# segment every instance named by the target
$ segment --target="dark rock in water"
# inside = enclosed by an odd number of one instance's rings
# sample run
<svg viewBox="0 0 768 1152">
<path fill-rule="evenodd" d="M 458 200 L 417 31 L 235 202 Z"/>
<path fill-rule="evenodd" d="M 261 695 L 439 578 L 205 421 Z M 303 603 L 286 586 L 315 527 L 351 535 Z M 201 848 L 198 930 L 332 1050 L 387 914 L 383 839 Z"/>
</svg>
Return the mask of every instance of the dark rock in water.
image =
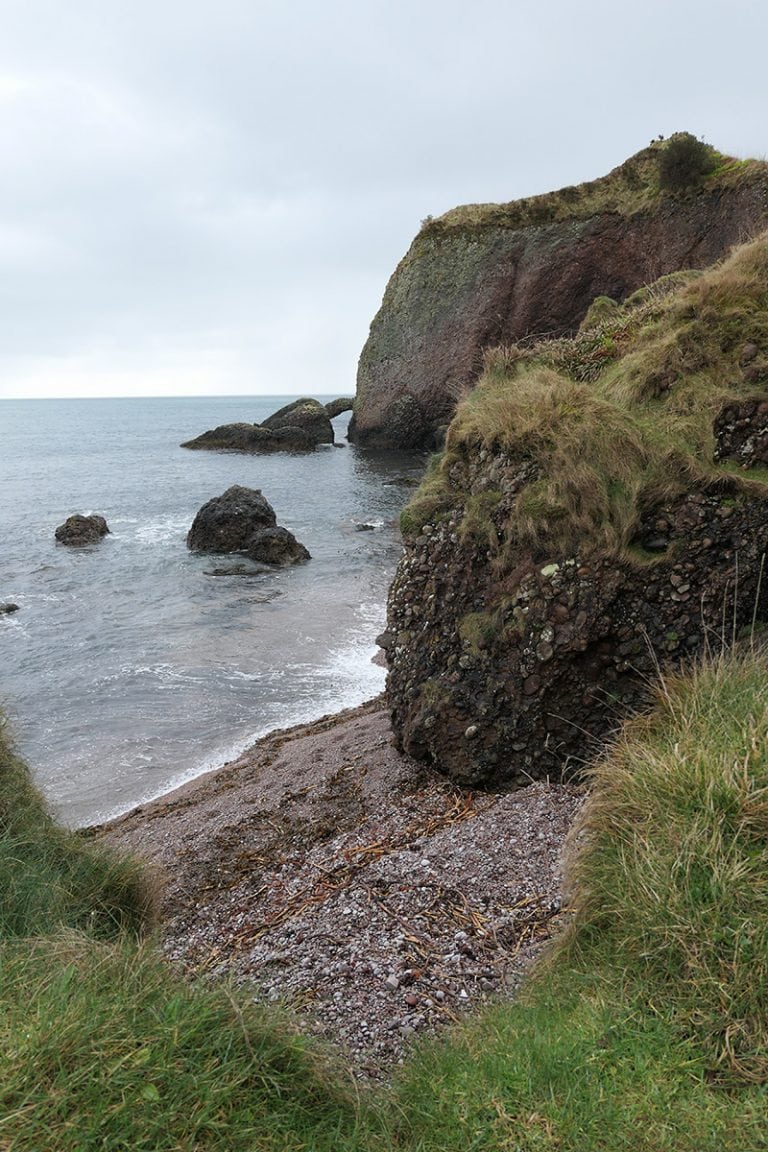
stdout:
<svg viewBox="0 0 768 1152">
<path fill-rule="evenodd" d="M 262 427 L 274 431 L 289 428 L 300 428 L 312 438 L 316 444 L 326 443 L 333 444 L 334 435 L 329 416 L 324 405 L 311 398 L 302 398 L 283 407 L 263 421 Z"/>
<path fill-rule="evenodd" d="M 325 410 L 331 420 L 345 412 L 352 411 L 354 402 L 354 397 L 341 397 L 329 402 L 325 406 Z"/>
<path fill-rule="evenodd" d="M 275 511 L 260 490 L 234 485 L 218 497 L 212 499 L 202 506 L 196 515 L 187 537 L 187 546 L 192 550 L 213 553 L 245 552 L 252 536 L 258 530 L 276 525 Z"/>
<path fill-rule="evenodd" d="M 198 450 L 225 450 L 252 453 L 269 453 L 281 451 L 312 451 L 318 442 L 303 428 L 296 426 L 287 426 L 271 430 L 259 424 L 235 423 L 220 426 L 204 433 L 192 440 L 182 443 L 182 447 Z"/>
<path fill-rule="evenodd" d="M 269 453 L 281 451 L 296 452 L 312 451 L 320 444 L 332 444 L 334 439 L 332 426 L 325 407 L 316 400 L 304 398 L 283 407 L 261 424 L 236 423 L 219 426 L 183 443 L 182 447 L 199 450 L 224 450 L 253 453 Z"/>
<path fill-rule="evenodd" d="M 361 435 L 357 418 L 350 421 L 347 435 L 352 442 L 361 443 L 369 447 L 386 447 L 395 446 L 402 449 L 419 448 L 429 445 L 431 438 L 430 420 L 422 404 L 411 394 L 401 394 L 387 406 L 385 421 L 380 432 Z"/>
<path fill-rule="evenodd" d="M 277 527 L 275 511 L 260 491 L 236 485 L 229 488 L 224 494 L 209 501 L 198 511 L 187 537 L 187 545 L 191 550 L 209 553 L 243 553 L 260 562 L 275 565 L 298 563 L 310 558 L 308 553 L 286 529 Z"/>
<path fill-rule="evenodd" d="M 280 526 L 263 528 L 253 534 L 248 545 L 247 554 L 254 561 L 277 566 L 286 566 L 305 562 L 311 558 L 307 549 L 297 541 L 291 532 Z"/>
<path fill-rule="evenodd" d="M 286 425 L 271 430 L 271 436 L 282 451 L 303 452 L 313 451 L 319 442 L 306 428 L 296 425 Z"/>
<path fill-rule="evenodd" d="M 216 577 L 221 576 L 256 577 L 263 576 L 263 568 L 240 563 L 206 570 L 205 574 Z"/>
<path fill-rule="evenodd" d="M 55 537 L 58 542 L 72 546 L 82 546 L 97 542 L 110 531 L 103 516 L 96 514 L 86 515 L 74 514 L 55 530 Z"/>
<path fill-rule="evenodd" d="M 3 603 L 0 603 L 0 615 L 8 615 L 14 613 L 19 610 L 19 605 L 11 602 L 7 602 Z"/>
</svg>

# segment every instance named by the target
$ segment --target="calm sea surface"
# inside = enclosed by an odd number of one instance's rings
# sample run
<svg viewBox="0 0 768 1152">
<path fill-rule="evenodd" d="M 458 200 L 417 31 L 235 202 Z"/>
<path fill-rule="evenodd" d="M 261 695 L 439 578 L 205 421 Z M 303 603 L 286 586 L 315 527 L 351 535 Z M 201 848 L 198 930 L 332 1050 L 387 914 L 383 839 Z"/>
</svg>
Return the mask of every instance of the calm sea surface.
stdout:
<svg viewBox="0 0 768 1152">
<path fill-rule="evenodd" d="M 338 444 L 306 455 L 254 456 L 181 450 L 180 442 L 222 422 L 263 420 L 289 397 L 30 401 L 0 400 L 0 600 L 18 602 L 21 611 L 0 619 L 0 700 L 16 742 L 59 819 L 72 826 L 95 822 L 153 796 L 231 757 L 257 735 L 361 702 L 382 690 L 383 671 L 370 662 L 383 624 L 386 593 L 400 550 L 395 523 L 424 464 L 416 454 L 377 454 L 345 445 L 346 415 L 334 422 Z M 262 489 L 283 524 L 307 546 L 313 558 L 306 566 L 247 575 L 213 574 L 240 559 L 193 555 L 185 548 L 186 533 L 199 506 L 234 483 Z M 69 549 L 54 542 L 54 528 L 74 511 L 105 514 L 112 533 L 92 548 Z M 374 531 L 358 531 L 358 523 L 375 524 Z"/>
</svg>

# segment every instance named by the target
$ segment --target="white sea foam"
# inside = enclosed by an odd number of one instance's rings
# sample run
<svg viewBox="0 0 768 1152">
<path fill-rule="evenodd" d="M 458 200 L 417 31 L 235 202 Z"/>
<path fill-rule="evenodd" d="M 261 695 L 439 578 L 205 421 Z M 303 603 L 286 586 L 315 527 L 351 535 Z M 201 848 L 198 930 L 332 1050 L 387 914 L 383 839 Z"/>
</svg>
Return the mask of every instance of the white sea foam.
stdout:
<svg viewBox="0 0 768 1152">
<path fill-rule="evenodd" d="M 189 529 L 191 522 L 187 517 L 170 517 L 165 519 L 153 522 L 140 524 L 135 530 L 135 538 L 145 543 L 159 543 L 181 536 L 185 537 Z"/>
<path fill-rule="evenodd" d="M 235 760 L 256 742 L 274 732 L 313 722 L 324 716 L 355 707 L 378 695 L 383 690 L 386 672 L 372 661 L 378 650 L 376 646 L 364 641 L 332 650 L 324 670 L 326 685 L 313 702 L 297 707 L 286 704 L 273 722 L 253 730 L 239 740 L 223 745 L 199 760 L 191 767 L 171 777 L 162 787 L 150 791 L 128 804 L 100 813 L 92 819 L 100 822 L 113 819 L 135 807 L 148 803 L 190 782 Z M 380 622 L 381 607 L 377 605 L 363 605 L 360 612 L 370 621 Z M 259 678 L 247 674 L 229 672 L 230 677 L 241 679 Z M 283 673 L 288 676 L 299 671 L 302 666 L 294 665 Z M 303 665 L 304 674 L 312 665 Z M 140 757 L 149 762 L 151 757 Z"/>
</svg>

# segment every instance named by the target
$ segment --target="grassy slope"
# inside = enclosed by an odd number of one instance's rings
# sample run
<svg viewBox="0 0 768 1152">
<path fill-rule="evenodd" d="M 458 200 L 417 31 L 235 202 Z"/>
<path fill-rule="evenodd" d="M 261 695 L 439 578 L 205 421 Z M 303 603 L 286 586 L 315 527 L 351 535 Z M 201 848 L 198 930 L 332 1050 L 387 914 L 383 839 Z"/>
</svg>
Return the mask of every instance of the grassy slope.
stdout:
<svg viewBox="0 0 768 1152">
<path fill-rule="evenodd" d="M 493 1008 L 441 1041 L 428 1043 L 408 1062 L 390 1095 L 357 1101 L 342 1074 L 284 1018 L 266 1012 L 230 988 L 182 983 L 120 917 L 112 916 L 113 939 L 100 922 L 100 940 L 81 928 L 84 893 L 69 885 L 70 904 L 58 904 L 44 923 L 36 900 L 28 937 L 19 905 L 0 945 L 0 1149 L 18 1151 L 98 1149 L 269 1149 L 428 1152 L 474 1149 L 531 1152 L 616 1152 L 620 1149 L 747 1152 L 768 1147 L 768 657 L 759 652 L 730 657 L 663 685 L 655 713 L 631 723 L 607 761 L 594 770 L 592 798 L 573 843 L 571 920 L 553 954 L 520 1003 Z M 70 847 L 78 858 L 91 850 L 79 837 L 54 831 L 24 779 L 21 765 L 2 747 L 0 789 L 9 803 L 7 784 L 33 815 L 12 851 L 20 874 L 29 868 L 36 820 L 58 841 L 58 863 L 45 878 L 36 869 L 34 884 L 54 883 Z M 100 855 L 93 872 L 113 877 L 119 863 Z M 89 876 L 88 900 L 101 890 Z M 4 842 L 12 842 L 6 807 Z M 16 903 L 18 886 L 3 905 Z"/>
<path fill-rule="evenodd" d="M 490 350 L 480 383 L 460 405 L 449 431 L 445 454 L 434 465 L 403 517 L 403 530 L 411 533 L 467 496 L 453 489 L 450 474 L 453 464 L 482 447 L 504 452 L 512 462 L 534 464 L 539 475 L 512 504 L 505 523 L 495 525 L 516 550 L 529 546 L 542 557 L 603 549 L 634 558 L 630 546 L 642 509 L 683 493 L 693 480 L 729 491 L 734 499 L 765 491 L 768 475 L 755 468 L 748 473 L 729 463 L 714 464 L 713 419 L 728 399 L 754 397 L 768 381 L 768 362 L 754 361 L 764 383 L 747 382 L 739 366 L 740 351 L 748 343 L 768 348 L 768 234 L 763 234 L 705 273 L 672 276 L 591 317 L 576 338 Z"/>
<path fill-rule="evenodd" d="M 173 1150 L 290 1148 L 345 1149 L 359 1124 L 353 1097 L 342 1075 L 283 1018 L 224 988 L 184 983 L 167 968 L 146 934 L 150 926 L 156 884 L 138 865 L 53 824 L 23 765 L 0 732 L 0 1148 L 5 1152 L 83 1152 L 88 1149 Z"/>
</svg>

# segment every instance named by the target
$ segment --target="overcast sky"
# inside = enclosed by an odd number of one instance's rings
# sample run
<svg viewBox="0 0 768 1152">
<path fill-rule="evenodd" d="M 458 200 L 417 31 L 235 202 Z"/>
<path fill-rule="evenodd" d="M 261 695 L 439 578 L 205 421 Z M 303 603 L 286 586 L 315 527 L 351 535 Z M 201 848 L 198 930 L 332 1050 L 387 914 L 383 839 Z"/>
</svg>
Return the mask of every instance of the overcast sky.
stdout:
<svg viewBox="0 0 768 1152">
<path fill-rule="evenodd" d="M 0 397 L 178 394 L 351 393 L 359 353 L 389 277 L 425 217 L 465 202 L 510 200 L 600 176 L 658 135 L 686 129 L 732 154 L 765 156 L 768 151 L 768 6 L 764 0 L 537 0 L 54 0 L 0 0 Z"/>
</svg>

